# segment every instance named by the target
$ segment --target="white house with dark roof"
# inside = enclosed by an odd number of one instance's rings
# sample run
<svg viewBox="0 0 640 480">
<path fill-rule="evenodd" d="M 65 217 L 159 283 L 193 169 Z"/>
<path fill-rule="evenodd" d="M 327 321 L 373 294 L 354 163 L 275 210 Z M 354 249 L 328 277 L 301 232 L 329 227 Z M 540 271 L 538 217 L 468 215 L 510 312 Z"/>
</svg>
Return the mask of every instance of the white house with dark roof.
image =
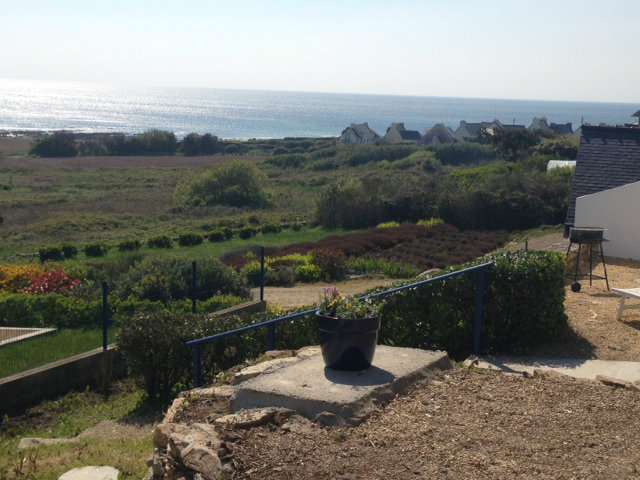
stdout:
<svg viewBox="0 0 640 480">
<path fill-rule="evenodd" d="M 367 122 L 360 124 L 353 123 L 342 132 L 338 140 L 343 143 L 354 144 L 375 144 L 382 140 L 380 136 L 368 126 Z"/>
<path fill-rule="evenodd" d="M 552 131 L 549 125 L 546 117 L 542 117 L 540 118 L 534 117 L 531 124 L 528 128 L 530 130 L 540 130 L 544 132 Z"/>
<path fill-rule="evenodd" d="M 582 132 L 573 179 L 569 206 L 565 223 L 566 231 L 573 226 L 593 226 L 607 228 L 604 236 L 612 242 L 606 246 L 608 254 L 616 256 L 631 256 L 626 249 L 618 249 L 617 244 L 621 241 L 627 242 L 629 236 L 628 230 L 632 224 L 635 233 L 632 240 L 639 246 L 640 230 L 640 195 L 638 191 L 640 184 L 640 128 L 582 125 Z"/>
<path fill-rule="evenodd" d="M 404 124 L 405 123 L 392 123 L 390 127 L 387 130 L 382 140 L 386 143 L 416 143 L 420 141 L 421 137 L 420 133 L 417 131 L 406 130 Z"/>
</svg>

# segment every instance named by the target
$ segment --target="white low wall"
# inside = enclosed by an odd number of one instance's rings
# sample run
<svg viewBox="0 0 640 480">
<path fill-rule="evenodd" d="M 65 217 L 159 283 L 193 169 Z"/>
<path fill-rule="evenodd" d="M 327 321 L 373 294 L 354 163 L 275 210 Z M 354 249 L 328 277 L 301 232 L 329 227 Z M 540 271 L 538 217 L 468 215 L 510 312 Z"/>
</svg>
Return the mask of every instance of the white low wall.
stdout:
<svg viewBox="0 0 640 480">
<path fill-rule="evenodd" d="M 640 260 L 640 181 L 612 189 L 576 198 L 575 227 L 593 226 L 606 228 L 605 237 L 611 241 L 602 244 L 605 256 L 636 259 Z"/>
</svg>

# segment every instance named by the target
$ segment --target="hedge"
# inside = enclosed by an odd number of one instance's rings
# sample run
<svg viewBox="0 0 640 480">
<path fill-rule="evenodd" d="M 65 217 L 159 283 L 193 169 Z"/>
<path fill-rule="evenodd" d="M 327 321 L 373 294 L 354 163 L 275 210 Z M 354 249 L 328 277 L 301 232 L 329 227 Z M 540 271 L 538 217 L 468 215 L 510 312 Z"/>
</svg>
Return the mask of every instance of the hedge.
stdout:
<svg viewBox="0 0 640 480">
<path fill-rule="evenodd" d="M 444 270 L 442 274 L 490 261 L 496 265 L 486 271 L 485 314 L 483 328 L 483 345 L 486 353 L 523 353 L 533 347 L 553 340 L 562 333 L 568 322 L 564 309 L 564 283 L 565 263 L 563 255 L 549 252 L 531 251 L 512 253 L 503 253 Z M 446 350 L 454 359 L 462 359 L 472 352 L 476 274 L 468 274 L 385 297 L 381 308 L 382 322 L 378 343 L 407 347 Z M 151 397 L 161 401 L 169 400 L 176 384 L 189 385 L 193 369 L 192 354 L 184 342 L 282 316 L 282 312 L 230 317 L 213 322 L 205 315 L 188 316 L 164 312 L 137 315 L 124 323 L 119 335 L 119 345 L 133 372 L 141 377 Z M 210 380 L 219 371 L 238 364 L 263 352 L 266 344 L 266 328 L 215 341 L 203 348 L 202 364 L 204 375 Z M 310 316 L 277 325 L 276 349 L 291 349 L 317 343 L 314 319 Z M 380 287 L 369 292 L 383 291 L 390 287 Z M 154 335 L 162 330 L 163 336 Z"/>
<path fill-rule="evenodd" d="M 495 267 L 486 270 L 485 307 L 483 329 L 483 349 L 485 353 L 525 353 L 535 346 L 554 340 L 562 333 L 568 323 L 564 308 L 565 257 L 557 253 L 536 251 L 514 253 L 507 252 L 443 270 L 442 274 L 490 261 L 495 262 Z M 387 297 L 381 311 L 383 320 L 380 335 L 380 343 L 408 347 L 446 350 L 454 359 L 463 359 L 472 351 L 473 335 L 473 315 L 475 308 L 476 295 L 475 290 L 476 274 L 469 274 L 403 292 Z"/>
<path fill-rule="evenodd" d="M 102 303 L 98 301 L 89 301 L 71 296 L 54 293 L 41 295 L 16 293 L 0 293 L 0 326 L 23 327 L 89 328 L 102 326 Z M 146 300 L 121 300 L 111 297 L 109 300 L 110 324 L 121 325 L 126 319 L 135 314 L 166 312 L 187 313 L 191 312 L 192 305 L 191 300 L 178 301 L 165 306 L 162 302 Z M 243 303 L 247 300 L 234 295 L 216 295 L 197 304 L 198 311 L 202 313 L 209 313 Z"/>
</svg>

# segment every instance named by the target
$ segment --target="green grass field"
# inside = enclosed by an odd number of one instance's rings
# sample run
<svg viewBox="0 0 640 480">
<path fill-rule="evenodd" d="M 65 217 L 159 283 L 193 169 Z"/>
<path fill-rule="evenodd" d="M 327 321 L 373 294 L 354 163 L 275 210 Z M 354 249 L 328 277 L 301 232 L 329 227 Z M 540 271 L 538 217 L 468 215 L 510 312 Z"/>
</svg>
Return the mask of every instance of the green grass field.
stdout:
<svg viewBox="0 0 640 480">
<path fill-rule="evenodd" d="M 102 329 L 83 329 L 81 330 L 60 330 L 51 335 L 45 335 L 20 342 L 0 347 L 0 379 L 26 370 L 44 365 L 101 347 L 103 342 Z M 115 331 L 109 331 L 109 341 L 113 341 Z"/>
</svg>

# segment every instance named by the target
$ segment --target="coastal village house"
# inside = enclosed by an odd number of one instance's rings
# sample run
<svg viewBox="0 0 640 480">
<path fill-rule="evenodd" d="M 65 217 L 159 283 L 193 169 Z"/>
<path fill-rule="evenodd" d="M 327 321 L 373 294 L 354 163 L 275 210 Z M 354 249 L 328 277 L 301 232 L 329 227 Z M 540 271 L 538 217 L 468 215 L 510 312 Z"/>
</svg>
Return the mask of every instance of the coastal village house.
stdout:
<svg viewBox="0 0 640 480">
<path fill-rule="evenodd" d="M 539 130 L 545 132 L 550 132 L 551 130 L 546 117 L 542 117 L 540 118 L 534 117 L 531 124 L 528 128 L 530 130 Z"/>
<path fill-rule="evenodd" d="M 618 257 L 640 259 L 640 212 L 637 207 L 640 203 L 640 128 L 583 125 L 573 181 L 570 202 L 565 223 L 566 229 L 572 226 L 590 226 L 606 228 L 605 237 L 609 240 L 605 248 L 605 254 Z"/>
<path fill-rule="evenodd" d="M 462 140 L 476 138 L 483 130 L 491 134 L 497 129 L 514 130 L 525 130 L 525 125 L 518 125 L 514 123 L 510 125 L 504 124 L 495 118 L 492 122 L 482 122 L 474 123 L 461 120 L 458 128 L 452 133 L 457 140 Z"/>
<path fill-rule="evenodd" d="M 420 141 L 421 137 L 419 131 L 406 130 L 403 123 L 392 123 L 390 127 L 387 129 L 386 133 L 383 138 L 383 142 L 388 143 L 416 143 Z"/>
<path fill-rule="evenodd" d="M 353 123 L 342 132 L 339 138 L 339 142 L 350 144 L 375 144 L 380 142 L 381 138 L 377 133 L 370 128 L 366 122 L 361 124 L 357 124 Z"/>
<path fill-rule="evenodd" d="M 420 141 L 420 145 L 434 145 L 450 143 L 454 143 L 457 141 L 452 130 L 448 127 L 441 123 L 440 123 L 425 132 Z"/>
</svg>

